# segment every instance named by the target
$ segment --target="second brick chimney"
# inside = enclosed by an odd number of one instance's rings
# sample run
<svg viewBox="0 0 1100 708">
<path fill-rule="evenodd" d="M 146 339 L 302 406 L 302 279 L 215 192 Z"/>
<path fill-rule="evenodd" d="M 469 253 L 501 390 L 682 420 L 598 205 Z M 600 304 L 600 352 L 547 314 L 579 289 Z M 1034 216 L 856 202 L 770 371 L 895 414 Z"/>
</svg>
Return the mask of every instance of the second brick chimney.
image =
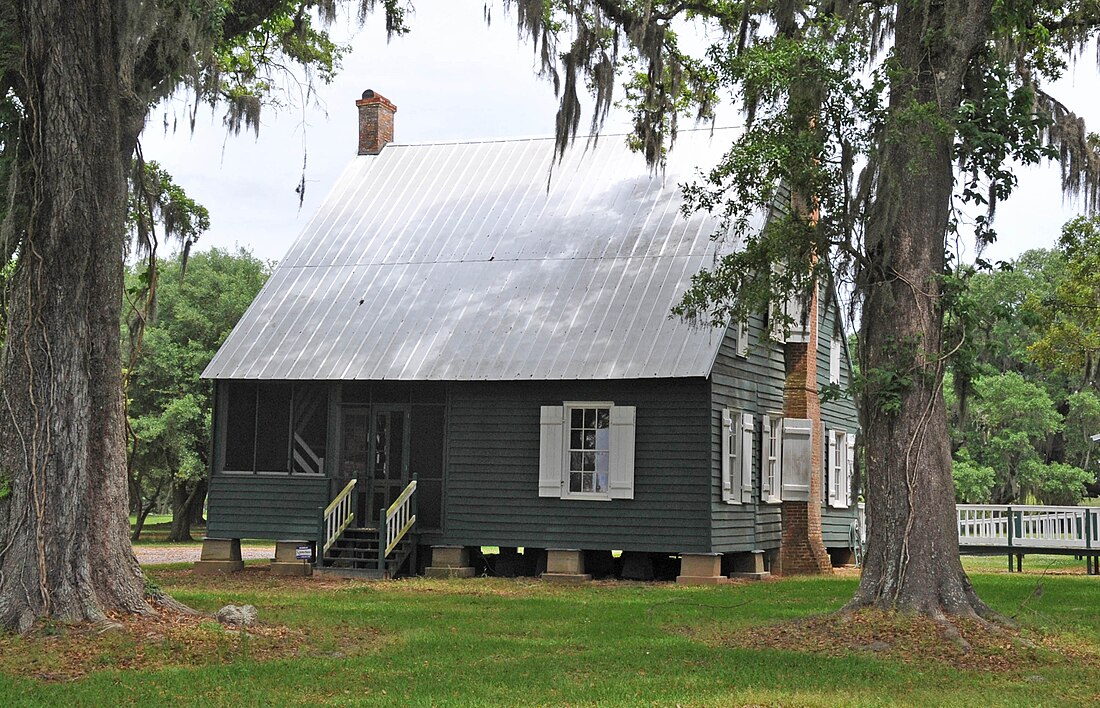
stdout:
<svg viewBox="0 0 1100 708">
<path fill-rule="evenodd" d="M 383 96 L 370 89 L 362 93 L 362 98 L 356 101 L 359 117 L 359 132 L 358 155 L 378 155 L 385 145 L 394 140 L 394 115 L 397 109 L 393 103 Z"/>
</svg>

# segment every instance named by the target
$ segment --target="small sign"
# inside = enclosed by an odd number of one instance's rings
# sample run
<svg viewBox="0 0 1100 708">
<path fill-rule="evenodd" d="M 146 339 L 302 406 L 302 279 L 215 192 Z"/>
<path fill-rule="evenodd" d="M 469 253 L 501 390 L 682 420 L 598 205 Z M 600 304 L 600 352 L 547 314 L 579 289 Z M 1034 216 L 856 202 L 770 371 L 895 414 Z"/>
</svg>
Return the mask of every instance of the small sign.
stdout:
<svg viewBox="0 0 1100 708">
<path fill-rule="evenodd" d="M 306 545 L 300 545 L 296 547 L 295 554 L 295 558 L 298 560 L 310 560 L 312 557 L 312 550 L 310 546 Z"/>
</svg>

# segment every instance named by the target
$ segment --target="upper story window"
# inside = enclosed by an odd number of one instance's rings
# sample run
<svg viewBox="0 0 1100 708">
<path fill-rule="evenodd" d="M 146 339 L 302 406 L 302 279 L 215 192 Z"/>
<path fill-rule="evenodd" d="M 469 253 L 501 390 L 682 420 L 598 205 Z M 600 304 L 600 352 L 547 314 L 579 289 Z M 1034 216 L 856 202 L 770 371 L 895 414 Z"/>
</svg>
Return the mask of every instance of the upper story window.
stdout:
<svg viewBox="0 0 1100 708">
<path fill-rule="evenodd" d="M 843 347 L 843 342 L 837 327 L 834 331 L 830 343 L 830 359 L 829 382 L 832 384 L 839 384 L 841 380 L 841 366 Z"/>
</svg>

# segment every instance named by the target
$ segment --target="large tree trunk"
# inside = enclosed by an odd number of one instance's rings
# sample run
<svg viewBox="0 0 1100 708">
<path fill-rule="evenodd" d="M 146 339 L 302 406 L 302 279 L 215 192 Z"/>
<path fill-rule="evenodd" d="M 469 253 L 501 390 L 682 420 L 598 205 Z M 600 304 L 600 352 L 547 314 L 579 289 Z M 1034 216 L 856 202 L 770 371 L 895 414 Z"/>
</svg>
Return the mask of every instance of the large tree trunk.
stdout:
<svg viewBox="0 0 1100 708">
<path fill-rule="evenodd" d="M 124 103 L 130 93 L 122 83 L 119 52 L 122 35 L 110 0 L 24 0 L 17 10 L 22 38 L 25 111 L 22 151 L 25 194 L 30 211 L 8 299 L 7 339 L 0 360 L 0 383 L 4 399 L 0 419 L 0 458 L 12 482 L 12 495 L 0 505 L 0 625 L 23 632 L 40 616 L 70 621 L 104 620 L 106 611 L 146 612 L 142 576 L 128 540 L 128 498 L 120 375 L 119 326 L 124 250 L 125 167 L 131 156 L 145 106 Z"/>
<path fill-rule="evenodd" d="M 898 4 L 895 44 L 897 64 L 891 78 L 890 115 L 879 170 L 878 194 L 868 223 L 867 244 L 869 266 L 860 274 L 864 298 L 860 354 L 867 389 L 860 403 L 866 454 L 866 482 L 869 541 L 861 583 L 848 608 L 868 606 L 916 612 L 936 617 L 986 615 L 989 611 L 974 592 L 960 562 L 955 513 L 951 455 L 942 388 L 943 372 L 941 277 L 945 268 L 945 242 L 953 187 L 952 154 L 954 135 L 948 119 L 961 98 L 962 78 L 988 32 L 990 1 L 927 1 Z"/>
</svg>

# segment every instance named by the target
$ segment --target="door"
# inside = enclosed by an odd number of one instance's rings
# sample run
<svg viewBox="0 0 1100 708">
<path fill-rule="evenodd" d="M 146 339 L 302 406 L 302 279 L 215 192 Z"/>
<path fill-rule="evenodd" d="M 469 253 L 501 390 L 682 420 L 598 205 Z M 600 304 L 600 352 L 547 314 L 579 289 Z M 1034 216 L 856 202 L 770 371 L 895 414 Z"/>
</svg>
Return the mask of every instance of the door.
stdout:
<svg viewBox="0 0 1100 708">
<path fill-rule="evenodd" d="M 366 518 L 377 524 L 379 510 L 389 506 L 409 483 L 409 440 L 410 436 L 409 411 L 407 407 L 377 407 L 373 411 L 368 456 L 369 491 L 370 507 Z"/>
<path fill-rule="evenodd" d="M 389 506 L 409 482 L 409 413 L 407 407 L 393 406 L 375 406 L 372 410 L 364 407 L 348 407 L 343 410 L 342 429 L 341 476 L 345 479 L 357 478 L 355 509 L 357 526 L 371 526 L 377 523 L 379 510 Z"/>
</svg>

